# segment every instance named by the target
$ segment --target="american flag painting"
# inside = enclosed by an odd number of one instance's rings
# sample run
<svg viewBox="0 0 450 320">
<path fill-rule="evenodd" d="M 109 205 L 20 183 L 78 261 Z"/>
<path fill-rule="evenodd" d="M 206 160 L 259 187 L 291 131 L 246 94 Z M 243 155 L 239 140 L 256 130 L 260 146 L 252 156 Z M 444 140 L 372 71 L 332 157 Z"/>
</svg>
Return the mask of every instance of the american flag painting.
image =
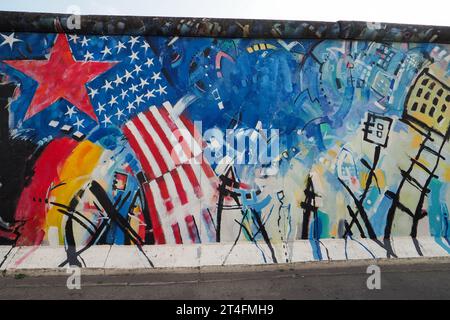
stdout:
<svg viewBox="0 0 450 320">
<path fill-rule="evenodd" d="M 202 210 L 198 203 L 202 198 L 209 199 L 213 193 L 217 183 L 215 174 L 202 155 L 202 141 L 194 139 L 194 129 L 192 124 L 185 118 L 174 119 L 170 114 L 171 107 L 170 103 L 164 103 L 164 108 L 150 107 L 150 111 L 142 112 L 124 125 L 124 133 L 141 162 L 148 179 L 145 184 L 144 190 L 152 210 L 155 214 L 153 218 L 154 223 L 155 237 L 157 243 L 183 243 L 183 239 L 197 243 L 207 239 L 207 235 L 203 235 L 197 225 L 197 221 L 204 221 L 201 216 Z M 210 229 L 211 225 L 207 225 L 206 232 Z M 207 218 L 207 224 L 212 223 Z"/>
</svg>

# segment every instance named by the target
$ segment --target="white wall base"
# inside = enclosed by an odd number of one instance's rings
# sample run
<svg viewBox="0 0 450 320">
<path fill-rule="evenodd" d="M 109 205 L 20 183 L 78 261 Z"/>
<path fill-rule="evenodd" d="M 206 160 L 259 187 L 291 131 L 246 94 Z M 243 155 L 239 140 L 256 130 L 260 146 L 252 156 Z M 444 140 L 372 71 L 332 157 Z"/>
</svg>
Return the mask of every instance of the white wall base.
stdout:
<svg viewBox="0 0 450 320">
<path fill-rule="evenodd" d="M 86 268 L 105 269 L 139 269 L 152 268 L 151 263 L 156 268 L 194 268 L 206 266 L 239 265 L 251 265 L 270 264 L 274 263 L 269 248 L 263 243 L 258 243 L 259 249 L 254 243 L 242 242 L 235 246 L 231 243 L 208 244 L 143 246 L 142 253 L 138 247 L 133 245 L 129 246 L 94 246 L 88 249 L 79 256 Z M 280 243 L 272 245 L 278 263 L 293 262 L 305 262 L 321 260 L 337 261 L 375 259 L 388 258 L 387 251 L 374 241 L 367 239 L 358 239 L 346 241 L 342 239 L 321 239 L 318 244 L 305 240 L 294 241 L 286 244 L 288 256 Z M 23 247 L 0 246 L 0 270 L 49 269 L 55 269 L 68 258 L 64 247 L 51 247 L 45 246 Z M 446 239 L 427 237 L 420 237 L 416 239 L 423 257 L 441 257 L 450 256 L 450 247 Z M 421 256 L 417 251 L 412 239 L 408 237 L 392 238 L 391 244 L 395 255 L 399 258 L 415 258 Z"/>
</svg>

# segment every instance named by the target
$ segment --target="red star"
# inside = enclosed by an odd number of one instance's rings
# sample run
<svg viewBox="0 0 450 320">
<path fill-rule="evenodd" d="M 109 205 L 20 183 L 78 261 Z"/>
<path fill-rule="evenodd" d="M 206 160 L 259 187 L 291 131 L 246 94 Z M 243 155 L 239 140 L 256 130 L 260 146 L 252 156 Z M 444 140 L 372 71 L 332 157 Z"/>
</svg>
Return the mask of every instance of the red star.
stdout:
<svg viewBox="0 0 450 320">
<path fill-rule="evenodd" d="M 29 76 L 38 82 L 38 86 L 25 116 L 25 120 L 45 109 L 61 98 L 65 99 L 95 120 L 98 120 L 89 98 L 85 84 L 89 82 L 115 65 L 118 62 L 111 62 L 77 61 L 73 58 L 69 43 L 65 35 L 57 35 L 56 39 L 48 60 L 16 60 L 2 61 Z"/>
</svg>

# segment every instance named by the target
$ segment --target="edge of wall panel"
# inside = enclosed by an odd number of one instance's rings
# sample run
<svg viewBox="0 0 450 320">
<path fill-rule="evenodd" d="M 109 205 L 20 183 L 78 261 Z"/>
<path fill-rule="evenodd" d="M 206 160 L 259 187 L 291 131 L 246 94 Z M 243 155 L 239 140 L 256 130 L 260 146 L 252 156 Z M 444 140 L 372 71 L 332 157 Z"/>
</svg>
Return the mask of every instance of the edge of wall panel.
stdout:
<svg viewBox="0 0 450 320">
<path fill-rule="evenodd" d="M 68 19 L 72 16 L 67 14 L 0 11 L 0 32 L 24 32 L 114 35 L 167 36 L 239 38 L 252 38 L 319 39 L 361 40 L 383 42 L 421 42 L 450 43 L 450 26 L 435 26 L 354 21 L 321 22 L 313 21 L 235 19 L 174 17 L 135 16 L 80 15 L 80 29 L 69 29 Z"/>
</svg>

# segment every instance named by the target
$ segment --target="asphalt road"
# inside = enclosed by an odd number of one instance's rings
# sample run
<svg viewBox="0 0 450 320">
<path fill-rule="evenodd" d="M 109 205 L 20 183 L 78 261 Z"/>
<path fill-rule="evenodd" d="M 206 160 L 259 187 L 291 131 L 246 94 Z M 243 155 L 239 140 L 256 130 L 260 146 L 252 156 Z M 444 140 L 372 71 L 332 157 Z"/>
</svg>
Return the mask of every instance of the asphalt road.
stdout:
<svg viewBox="0 0 450 320">
<path fill-rule="evenodd" d="M 315 263 L 278 266 L 248 267 L 239 267 L 216 269 L 155 271 L 135 274 L 97 274 L 91 275 L 81 274 L 81 290 L 69 290 L 66 286 L 68 275 L 11 274 L 0 277 L 0 299 L 169 299 L 217 299 L 221 300 L 232 299 L 450 299 L 450 259 L 438 259 L 434 260 L 416 260 L 376 262 L 381 271 L 381 289 L 369 290 L 367 286 L 368 273 L 366 268 L 375 262 L 339 263 Z"/>
</svg>

